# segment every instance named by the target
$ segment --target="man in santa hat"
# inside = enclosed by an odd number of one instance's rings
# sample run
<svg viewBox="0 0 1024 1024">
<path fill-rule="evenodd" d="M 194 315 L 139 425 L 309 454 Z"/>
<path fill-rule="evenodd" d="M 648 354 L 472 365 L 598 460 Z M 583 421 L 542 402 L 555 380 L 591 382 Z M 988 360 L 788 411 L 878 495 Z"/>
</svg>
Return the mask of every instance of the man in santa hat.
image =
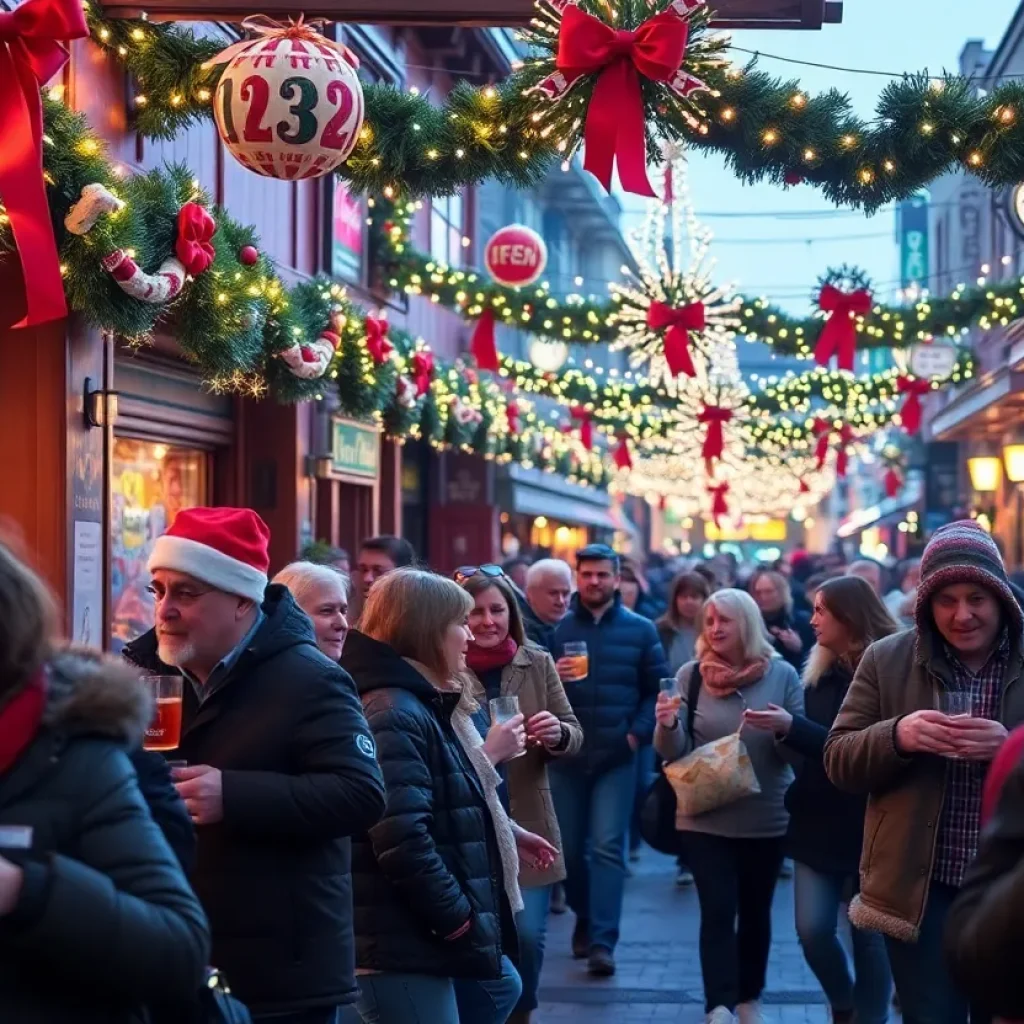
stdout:
<svg viewBox="0 0 1024 1024">
<path fill-rule="evenodd" d="M 339 1006 L 355 998 L 349 837 L 374 825 L 384 809 L 384 791 L 373 740 L 351 677 L 317 649 L 312 625 L 285 587 L 267 584 L 269 528 L 252 510 L 230 508 L 198 508 L 180 511 L 170 529 L 155 542 L 149 562 L 157 626 L 126 647 L 125 656 L 148 672 L 184 675 L 181 740 L 169 757 L 188 764 L 174 769 L 175 783 L 198 830 L 198 860 L 192 881 L 212 924 L 214 965 L 223 971 L 235 995 L 248 1005 L 256 1020 L 287 1024 L 333 1024 Z"/>
</svg>

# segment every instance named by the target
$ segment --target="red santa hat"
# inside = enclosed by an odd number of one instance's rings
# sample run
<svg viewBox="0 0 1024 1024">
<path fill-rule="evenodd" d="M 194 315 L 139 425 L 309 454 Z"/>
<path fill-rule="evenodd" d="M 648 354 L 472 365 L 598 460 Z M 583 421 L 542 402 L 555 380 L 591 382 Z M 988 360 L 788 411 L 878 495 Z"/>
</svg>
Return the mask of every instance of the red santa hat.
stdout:
<svg viewBox="0 0 1024 1024">
<path fill-rule="evenodd" d="M 155 541 L 147 566 L 151 573 L 157 569 L 168 569 L 189 575 L 219 590 L 262 603 L 268 582 L 269 556 L 269 529 L 260 517 L 250 509 L 223 507 L 200 507 L 180 511 L 169 530 Z"/>
</svg>

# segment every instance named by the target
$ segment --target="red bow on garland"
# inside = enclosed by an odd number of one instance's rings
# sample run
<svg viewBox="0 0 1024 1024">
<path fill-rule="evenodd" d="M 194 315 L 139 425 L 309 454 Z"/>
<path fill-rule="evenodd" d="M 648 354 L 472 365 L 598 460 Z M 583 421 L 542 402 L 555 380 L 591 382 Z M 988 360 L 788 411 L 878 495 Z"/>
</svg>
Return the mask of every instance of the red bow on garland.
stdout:
<svg viewBox="0 0 1024 1024">
<path fill-rule="evenodd" d="M 829 283 L 822 288 L 819 298 L 819 309 L 829 314 L 814 350 L 814 359 L 819 365 L 827 366 L 833 355 L 837 356 L 837 369 L 853 372 L 856 343 L 855 317 L 871 312 L 872 296 L 865 288 L 849 293 L 844 292 Z"/>
<path fill-rule="evenodd" d="M 393 346 L 388 339 L 387 334 L 389 326 L 387 319 L 382 317 L 366 316 L 364 323 L 366 334 L 366 346 L 375 364 L 380 365 L 385 363 L 393 350 Z"/>
<path fill-rule="evenodd" d="M 903 484 L 902 478 L 895 468 L 890 467 L 885 474 L 883 480 L 884 487 L 887 498 L 893 498 L 897 496 Z"/>
<path fill-rule="evenodd" d="M 506 417 L 510 434 L 516 435 L 520 433 L 520 411 L 518 405 L 515 401 L 509 401 L 506 407 Z"/>
<path fill-rule="evenodd" d="M 0 151 L 0 190 L 22 267 L 26 301 L 26 315 L 15 327 L 30 326 L 66 317 L 67 311 L 59 259 L 43 177 L 42 138 L 44 127 L 39 89 L 65 65 L 69 54 L 59 41 L 88 37 L 84 10 L 79 0 L 28 0 L 12 11 L 0 11 L 0 135 L 5 143 Z"/>
<path fill-rule="evenodd" d="M 724 437 L 723 428 L 733 417 L 733 412 L 728 409 L 713 405 L 705 405 L 703 410 L 697 417 L 697 421 L 708 426 L 702 449 L 702 455 L 705 461 L 709 463 L 715 459 L 721 459 L 724 453 Z"/>
<path fill-rule="evenodd" d="M 434 361 L 432 353 L 423 349 L 415 351 L 411 360 L 411 367 L 416 388 L 416 398 L 422 397 L 429 390 L 434 371 Z"/>
<path fill-rule="evenodd" d="M 598 75 L 587 110 L 584 132 L 585 155 L 584 166 L 610 192 L 613 167 L 617 162 L 620 181 L 625 191 L 654 198 L 655 194 L 646 174 L 645 114 L 640 77 L 667 84 L 685 95 L 704 85 L 681 71 L 688 38 L 688 23 L 672 8 L 650 17 L 634 31 L 616 29 L 571 3 L 564 8 L 559 30 L 556 66 L 561 75 L 560 92 L 570 87 L 581 75 Z M 559 89 L 543 83 L 540 89 L 549 93 Z"/>
<path fill-rule="evenodd" d="M 205 271 L 214 260 L 215 250 L 211 241 L 217 229 L 216 222 L 203 206 L 190 201 L 182 206 L 177 217 L 177 236 L 175 244 L 175 254 L 184 266 L 186 273 L 194 277 Z"/>
<path fill-rule="evenodd" d="M 726 498 L 729 491 L 729 484 L 726 482 L 715 485 L 708 485 L 707 490 L 712 497 L 712 517 L 716 528 L 720 526 L 720 518 L 729 514 L 728 504 Z"/>
<path fill-rule="evenodd" d="M 579 422 L 580 436 L 580 441 L 587 450 L 592 450 L 593 446 L 593 432 L 592 413 L 580 406 L 573 406 L 570 411 L 571 418 Z"/>
<path fill-rule="evenodd" d="M 619 435 L 618 443 L 613 452 L 613 461 L 617 468 L 625 470 L 633 470 L 633 462 L 626 434 Z"/>
<path fill-rule="evenodd" d="M 495 337 L 495 314 L 493 308 L 488 307 L 483 313 L 478 320 L 471 339 L 470 349 L 479 369 L 498 373 L 500 367 Z"/>
<path fill-rule="evenodd" d="M 705 308 L 702 302 L 692 303 L 676 308 L 658 301 L 652 301 L 648 308 L 646 324 L 651 330 L 660 332 L 667 329 L 664 346 L 664 354 L 670 371 L 673 376 L 684 374 L 693 378 L 696 373 L 689 348 L 689 331 L 703 331 L 706 325 Z"/>
<path fill-rule="evenodd" d="M 921 398 L 929 393 L 931 389 L 931 382 L 925 379 L 906 376 L 900 376 L 896 383 L 898 392 L 907 395 L 900 412 L 902 424 L 907 433 L 912 435 L 917 433 L 921 427 L 922 411 Z"/>
<path fill-rule="evenodd" d="M 831 423 L 817 417 L 813 422 L 812 429 L 817 438 L 816 452 L 817 466 L 819 472 L 823 467 L 827 456 L 830 439 L 834 432 L 837 436 L 838 444 L 836 464 L 836 472 L 838 477 L 842 478 L 847 475 L 848 461 L 847 447 L 854 438 L 852 428 L 846 423 L 836 431 Z"/>
</svg>

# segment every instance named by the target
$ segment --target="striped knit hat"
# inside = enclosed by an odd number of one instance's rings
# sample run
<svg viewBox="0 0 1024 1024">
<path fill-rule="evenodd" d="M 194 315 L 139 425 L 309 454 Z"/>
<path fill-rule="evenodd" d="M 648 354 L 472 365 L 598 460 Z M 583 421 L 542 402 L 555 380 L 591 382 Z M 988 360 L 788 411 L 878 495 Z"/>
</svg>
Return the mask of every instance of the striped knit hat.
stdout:
<svg viewBox="0 0 1024 1024">
<path fill-rule="evenodd" d="M 971 583 L 984 587 L 1000 600 L 1007 614 L 1015 624 L 1015 632 L 1019 634 L 1024 627 L 1021 610 L 1011 590 L 1003 561 L 998 549 L 991 536 L 974 521 L 968 519 L 945 525 L 936 530 L 924 551 L 921 562 L 921 578 L 918 590 L 915 616 L 919 627 L 932 621 L 930 605 L 931 599 L 939 590 L 954 584 Z"/>
</svg>

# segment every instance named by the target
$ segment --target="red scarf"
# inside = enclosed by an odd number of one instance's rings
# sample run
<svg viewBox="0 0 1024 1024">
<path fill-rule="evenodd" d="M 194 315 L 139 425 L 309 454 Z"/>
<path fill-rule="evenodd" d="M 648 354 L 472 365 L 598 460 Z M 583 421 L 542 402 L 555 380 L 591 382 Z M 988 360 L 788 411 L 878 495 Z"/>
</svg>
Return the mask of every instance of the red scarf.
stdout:
<svg viewBox="0 0 1024 1024">
<path fill-rule="evenodd" d="M 518 650 L 518 645 L 511 635 L 507 635 L 504 641 L 495 647 L 483 648 L 474 643 L 470 643 L 467 654 L 467 664 L 470 669 L 479 676 L 483 672 L 498 668 L 503 668 L 511 662 Z"/>
<path fill-rule="evenodd" d="M 7 771 L 34 739 L 41 723 L 46 702 L 46 692 L 45 675 L 41 670 L 25 688 L 15 695 L 0 711 L 0 774 Z"/>
</svg>

